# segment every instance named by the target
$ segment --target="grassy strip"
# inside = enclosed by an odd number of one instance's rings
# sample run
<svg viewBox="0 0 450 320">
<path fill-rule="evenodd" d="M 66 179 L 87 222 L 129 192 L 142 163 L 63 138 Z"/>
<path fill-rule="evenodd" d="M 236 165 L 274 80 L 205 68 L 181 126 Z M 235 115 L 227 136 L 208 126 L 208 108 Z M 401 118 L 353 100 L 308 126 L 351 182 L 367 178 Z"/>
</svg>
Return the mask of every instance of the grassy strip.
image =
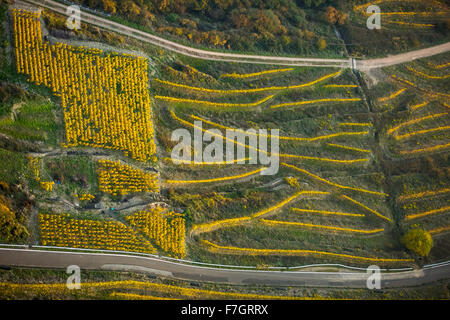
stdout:
<svg viewBox="0 0 450 320">
<path fill-rule="evenodd" d="M 186 298 L 203 298 L 208 297 L 234 299 L 314 299 L 312 298 L 281 296 L 252 294 L 228 292 L 223 292 L 211 290 L 194 288 L 188 288 L 179 286 L 148 282 L 131 280 L 126 280 L 122 281 L 88 282 L 80 284 L 81 288 L 80 291 L 86 293 L 90 291 L 101 290 L 122 290 L 126 289 L 133 290 L 150 290 L 162 294 L 180 296 Z M 47 284 L 43 283 L 37 284 L 26 284 L 6 283 L 4 282 L 0 284 L 0 291 L 9 293 L 14 295 L 31 291 L 37 295 L 50 296 L 70 293 L 70 289 L 68 289 L 66 283 L 59 283 Z"/>
<path fill-rule="evenodd" d="M 248 93 L 268 91 L 275 91 L 291 89 L 295 89 L 307 87 L 323 81 L 332 77 L 340 75 L 343 71 L 339 71 L 334 73 L 329 74 L 307 83 L 297 85 L 285 86 L 276 86 L 259 88 L 249 89 L 233 89 L 227 90 L 196 87 L 186 85 L 163 80 L 155 78 L 154 80 L 165 85 L 177 87 L 189 90 L 199 91 L 207 93 Z"/>
<path fill-rule="evenodd" d="M 388 222 L 392 222 L 392 220 L 391 219 L 384 216 L 376 211 L 372 209 L 371 209 L 363 204 L 347 196 L 343 195 L 342 196 L 343 198 L 348 200 L 357 205 L 367 210 L 372 213 L 373 213 L 379 217 L 388 221 Z"/>
<path fill-rule="evenodd" d="M 352 151 L 355 151 L 365 153 L 371 153 L 371 151 L 367 149 L 364 149 L 352 147 L 341 145 L 339 144 L 327 143 L 328 146 L 335 147 Z"/>
<path fill-rule="evenodd" d="M 252 158 L 244 158 L 232 160 L 225 161 L 209 162 L 204 162 L 206 161 L 199 162 L 187 160 L 175 159 L 174 159 L 166 157 L 162 159 L 165 161 L 170 161 L 175 164 L 179 164 L 196 165 L 221 165 L 236 164 L 240 162 L 243 162 L 248 161 Z"/>
<path fill-rule="evenodd" d="M 413 136 L 427 133 L 439 131 L 446 130 L 450 129 L 450 126 L 445 126 L 441 127 L 438 127 L 430 129 L 426 129 L 412 132 L 407 134 L 394 136 L 397 141 L 398 140 L 409 138 Z"/>
<path fill-rule="evenodd" d="M 400 154 L 413 154 L 425 152 L 433 152 L 440 149 L 445 149 L 450 147 L 450 143 L 442 145 L 438 145 L 430 147 L 423 148 L 411 150 L 404 150 L 400 151 Z"/>
<path fill-rule="evenodd" d="M 398 200 L 401 201 L 413 199 L 418 198 L 426 197 L 450 192 L 450 188 L 444 188 L 444 189 L 433 191 L 426 191 L 409 195 L 402 195 L 398 197 Z"/>
<path fill-rule="evenodd" d="M 341 160 L 337 159 L 323 158 L 308 156 L 296 155 L 279 153 L 278 156 L 281 158 L 292 158 L 308 160 L 314 160 L 326 162 L 345 164 L 351 164 L 361 162 L 366 162 L 371 159 L 364 158 L 349 160 Z M 269 155 L 269 152 L 247 145 L 248 144 L 243 144 L 233 139 L 228 138 L 221 135 L 216 134 L 213 132 L 208 132 L 213 136 L 217 136 L 221 138 L 231 142 L 237 145 L 243 146 L 245 148 L 255 150 L 255 151 Z M 188 126 L 201 130 L 203 133 L 209 130 L 207 130 L 194 124 L 184 120 L 176 116 L 174 112 L 171 109 L 170 111 L 172 118 Z M 272 153 L 273 156 L 277 154 Z"/>
<path fill-rule="evenodd" d="M 239 175 L 231 176 L 216 178 L 209 179 L 193 180 L 166 180 L 163 182 L 170 184 L 187 184 L 206 183 L 215 182 L 233 180 L 242 178 L 253 175 L 260 172 L 267 168 L 259 168 L 259 169 Z"/>
<path fill-rule="evenodd" d="M 320 136 L 309 138 L 299 137 L 279 136 L 279 140 L 298 141 L 309 141 L 309 142 L 328 139 L 341 136 L 364 135 L 370 133 L 367 131 L 360 132 L 342 132 L 331 134 Z M 269 134 L 257 133 L 240 129 L 225 126 L 205 119 L 191 114 L 191 118 L 198 120 L 219 128 L 227 130 L 227 129 L 232 130 L 246 134 L 270 138 L 272 136 Z"/>
<path fill-rule="evenodd" d="M 326 98 L 322 99 L 308 100 L 303 101 L 293 102 L 283 103 L 275 105 L 273 105 L 269 108 L 275 109 L 276 108 L 291 106 L 297 106 L 302 105 L 319 103 L 326 102 L 356 102 L 361 101 L 361 98 Z"/>
<path fill-rule="evenodd" d="M 373 124 L 371 123 L 355 123 L 352 122 L 348 123 L 338 123 L 339 126 L 368 126 L 373 127 Z"/>
<path fill-rule="evenodd" d="M 450 74 L 449 74 L 442 76 L 435 76 L 424 73 L 415 69 L 411 67 L 406 67 L 408 70 L 416 74 L 429 79 L 446 79 L 450 77 Z"/>
<path fill-rule="evenodd" d="M 409 215 L 406 216 L 405 219 L 408 220 L 419 218 L 430 215 L 443 212 L 450 210 L 450 206 L 446 206 L 438 209 L 430 210 L 425 212 Z"/>
<path fill-rule="evenodd" d="M 224 227 L 235 226 L 252 219 L 257 218 L 268 213 L 281 208 L 289 203 L 301 195 L 309 194 L 312 195 L 328 195 L 330 192 L 312 191 L 300 191 L 275 205 L 257 212 L 251 215 L 238 218 L 226 219 L 207 223 L 199 224 L 194 225 L 192 229 L 195 233 L 199 233 L 208 232 Z"/>
<path fill-rule="evenodd" d="M 444 116 L 444 115 L 448 115 L 448 113 L 440 113 L 438 114 L 434 114 L 418 118 L 414 119 L 401 123 L 398 125 L 392 128 L 387 131 L 387 134 L 390 134 L 396 131 L 405 126 L 417 123 L 430 119 L 432 119 Z"/>
<path fill-rule="evenodd" d="M 177 103 L 184 102 L 188 103 L 201 104 L 209 106 L 222 107 L 254 107 L 259 105 L 273 98 L 274 96 L 275 95 L 271 95 L 252 103 L 221 103 L 202 100 L 191 99 L 171 97 L 169 96 L 161 96 L 157 95 L 153 97 L 156 99 Z"/>
<path fill-rule="evenodd" d="M 325 183 L 339 188 L 351 190 L 366 193 L 383 196 L 388 196 L 388 194 L 380 192 L 368 190 L 366 189 L 344 186 L 333 182 L 322 178 L 308 171 L 292 165 L 285 163 L 279 163 L 284 166 L 306 174 L 315 179 L 321 181 Z"/>
<path fill-rule="evenodd" d="M 366 215 L 362 214 L 357 214 L 341 212 L 337 212 L 318 210 L 309 209 L 291 208 L 291 211 L 301 213 L 305 212 L 308 213 L 318 213 L 328 215 L 350 216 L 355 217 L 363 217 Z"/>
<path fill-rule="evenodd" d="M 200 240 L 209 247 L 211 251 L 214 251 L 223 253 L 236 254 L 259 255 L 268 255 L 291 256 L 306 256 L 310 255 L 317 256 L 329 256 L 333 257 L 349 259 L 354 260 L 360 260 L 374 262 L 413 262 L 413 259 L 380 258 L 365 257 L 352 255 L 321 251 L 311 250 L 295 249 L 297 250 L 281 249 L 267 249 L 245 248 L 226 246 L 222 246 L 218 245 L 206 240 Z"/>
<path fill-rule="evenodd" d="M 259 72 L 243 74 L 232 73 L 230 74 L 224 74 L 220 75 L 220 78 L 228 77 L 231 78 L 248 78 L 262 75 L 276 73 L 285 72 L 294 70 L 294 68 L 286 68 L 282 69 L 278 69 L 266 70 Z"/>
<path fill-rule="evenodd" d="M 428 231 L 431 235 L 438 234 L 443 232 L 448 231 L 450 230 L 450 226 L 444 226 L 446 227 L 442 227 L 429 230 Z"/>
<path fill-rule="evenodd" d="M 384 102 L 392 99 L 398 96 L 406 91 L 406 88 L 403 88 L 395 92 L 388 96 L 384 97 L 378 99 L 378 102 Z"/>
<path fill-rule="evenodd" d="M 366 230 L 359 229 L 345 228 L 332 226 L 318 225 L 306 223 L 296 222 L 291 222 L 272 220 L 261 219 L 261 223 L 262 222 L 268 225 L 275 226 L 295 226 L 313 228 L 317 228 L 337 231 L 350 232 L 356 233 L 371 234 L 381 232 L 385 230 L 382 228 L 378 229 Z"/>
</svg>

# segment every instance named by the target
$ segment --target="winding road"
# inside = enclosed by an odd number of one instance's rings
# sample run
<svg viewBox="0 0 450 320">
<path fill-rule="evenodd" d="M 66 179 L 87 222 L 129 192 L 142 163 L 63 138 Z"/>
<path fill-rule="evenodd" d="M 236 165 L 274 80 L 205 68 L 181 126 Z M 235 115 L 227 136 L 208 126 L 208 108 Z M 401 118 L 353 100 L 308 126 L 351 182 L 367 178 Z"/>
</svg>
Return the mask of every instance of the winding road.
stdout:
<svg viewBox="0 0 450 320">
<path fill-rule="evenodd" d="M 183 264 L 178 262 L 163 260 L 158 258 L 112 253 L 97 253 L 37 250 L 32 249 L 0 248 L 0 265 L 11 266 L 50 268 L 61 268 L 65 269 L 70 265 L 76 265 L 85 270 L 107 270 L 141 272 L 148 273 L 165 277 L 170 277 L 192 281 L 203 281 L 241 285 L 299 286 L 357 288 L 366 288 L 368 275 L 364 272 L 318 272 L 296 271 L 269 271 L 215 268 Z M 416 286 L 436 281 L 450 278 L 450 261 L 416 270 L 386 273 L 381 273 L 381 288 Z"/>
<path fill-rule="evenodd" d="M 362 71 L 394 65 L 446 52 L 450 50 L 450 42 L 432 47 L 390 56 L 383 58 L 364 60 L 356 60 L 352 58 L 346 59 L 328 59 L 269 56 L 238 54 L 198 49 L 180 44 L 131 27 L 82 11 L 81 14 L 81 21 L 98 27 L 102 29 L 122 34 L 163 48 L 181 54 L 205 60 L 244 63 L 269 64 L 276 65 L 301 66 L 328 67 L 353 68 Z M 67 5 L 49 0 L 40 1 L 34 0 L 16 0 L 15 2 L 19 4 L 26 3 L 45 8 L 61 14 L 66 15 Z"/>
</svg>

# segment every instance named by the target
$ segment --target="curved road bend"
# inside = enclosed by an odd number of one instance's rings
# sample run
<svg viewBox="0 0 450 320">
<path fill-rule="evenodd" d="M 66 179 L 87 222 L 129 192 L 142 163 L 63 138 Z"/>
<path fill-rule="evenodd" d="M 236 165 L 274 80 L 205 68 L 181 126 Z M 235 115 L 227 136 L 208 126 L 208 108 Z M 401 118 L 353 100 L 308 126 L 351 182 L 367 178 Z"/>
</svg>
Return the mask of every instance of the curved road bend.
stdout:
<svg viewBox="0 0 450 320">
<path fill-rule="evenodd" d="M 89 253 L 35 250 L 30 249 L 0 248 L 0 265 L 22 267 L 59 268 L 66 268 L 70 265 L 77 265 L 82 269 L 128 271 L 143 272 L 168 277 L 193 281 L 203 281 L 241 285 L 255 284 L 277 286 L 303 286 L 328 287 L 366 288 L 367 274 L 363 272 L 313 272 L 291 271 L 272 271 L 238 270 L 214 268 L 189 265 L 149 257 L 135 256 L 123 254 Z M 382 273 L 381 282 L 381 288 L 416 286 L 431 282 L 450 278 L 450 263 L 436 266 L 432 268 L 402 272 L 390 273 Z"/>
<path fill-rule="evenodd" d="M 81 16 L 81 20 L 85 22 L 107 30 L 123 34 L 154 45 L 185 55 L 201 59 L 232 62 L 298 66 L 332 67 L 351 68 L 355 68 L 363 71 L 374 68 L 379 68 L 402 63 L 446 52 L 450 50 L 450 42 L 432 47 L 390 56 L 383 58 L 365 60 L 343 59 L 298 58 L 291 57 L 266 56 L 237 54 L 211 51 L 193 48 L 132 28 L 82 11 Z M 52 10 L 61 14 L 66 15 L 66 10 L 68 6 L 51 0 L 16 0 L 17 3 L 25 2 Z"/>
</svg>

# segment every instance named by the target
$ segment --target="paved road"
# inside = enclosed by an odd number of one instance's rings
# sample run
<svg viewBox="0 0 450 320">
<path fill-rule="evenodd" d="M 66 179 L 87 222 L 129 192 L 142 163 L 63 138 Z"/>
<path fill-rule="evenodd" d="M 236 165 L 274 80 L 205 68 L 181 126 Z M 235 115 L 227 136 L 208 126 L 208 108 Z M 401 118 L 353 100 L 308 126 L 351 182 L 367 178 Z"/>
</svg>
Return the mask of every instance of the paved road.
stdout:
<svg viewBox="0 0 450 320">
<path fill-rule="evenodd" d="M 397 55 L 389 56 L 385 58 L 365 60 L 343 59 L 296 58 L 292 57 L 266 56 L 238 54 L 218 52 L 198 49 L 179 44 L 151 34 L 85 12 L 81 13 L 81 21 L 91 24 L 103 29 L 123 34 L 154 45 L 185 55 L 197 58 L 208 60 L 249 63 L 298 66 L 333 67 L 350 68 L 355 68 L 362 71 L 374 68 L 378 68 L 402 63 L 446 52 L 450 50 L 450 42 L 445 44 Z M 41 1 L 35 0 L 23 0 L 15 2 L 20 3 L 25 2 L 43 7 L 59 13 L 65 15 L 68 6 L 54 1 L 48 0 Z"/>
<path fill-rule="evenodd" d="M 367 274 L 363 272 L 312 272 L 290 271 L 265 271 L 224 269 L 196 266 L 161 260 L 157 258 L 136 256 L 122 254 L 88 253 L 57 251 L 48 251 L 28 249 L 0 248 L 0 265 L 30 267 L 53 268 L 66 268 L 70 265 L 78 265 L 81 269 L 102 270 L 132 271 L 143 272 L 167 277 L 171 277 L 193 281 L 205 281 L 241 285 L 256 284 L 278 286 L 302 286 L 327 287 L 366 288 Z M 385 288 L 415 286 L 439 280 L 450 278 L 450 264 L 419 270 L 391 273 L 382 273 L 381 287 Z"/>
</svg>

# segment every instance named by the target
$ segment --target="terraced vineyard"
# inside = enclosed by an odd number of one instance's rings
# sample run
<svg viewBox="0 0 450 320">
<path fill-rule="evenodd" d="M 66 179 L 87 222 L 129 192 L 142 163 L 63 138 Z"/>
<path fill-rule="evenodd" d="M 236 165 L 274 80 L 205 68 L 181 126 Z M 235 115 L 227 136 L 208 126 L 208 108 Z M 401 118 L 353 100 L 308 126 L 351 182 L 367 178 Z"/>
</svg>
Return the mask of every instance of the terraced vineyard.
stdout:
<svg viewBox="0 0 450 320">
<path fill-rule="evenodd" d="M 42 141 L 35 150 L 28 150 L 27 184 L 38 202 L 38 211 L 30 238 L 44 245 L 156 253 L 203 262 L 238 265 L 290 267 L 311 263 L 341 263 L 364 266 L 374 263 L 388 267 L 421 265 L 425 260 L 405 248 L 400 238 L 409 230 L 419 227 L 429 231 L 436 241 L 427 262 L 449 257 L 449 178 L 448 157 L 450 120 L 449 113 L 449 55 L 445 54 L 383 69 L 376 85 L 367 87 L 366 75 L 347 69 L 303 67 L 287 68 L 274 66 L 198 60 L 127 40 L 116 53 L 91 42 L 71 44 L 48 33 L 40 13 L 14 9 L 10 11 L 13 32 L 15 76 L 32 91 L 48 90 L 65 129 L 56 135 L 54 145 Z M 206 162 L 189 141 L 187 148 L 194 161 L 172 160 L 171 155 L 177 142 L 172 140 L 172 131 L 185 128 L 192 136 L 203 135 L 205 148 L 212 139 L 243 152 L 238 158 Z M 224 136 L 227 129 L 235 129 L 256 141 L 273 138 L 272 128 L 280 130 L 278 151 L 263 150 Z M 279 169 L 275 175 L 261 175 L 267 165 L 252 163 L 256 153 L 280 157 Z M 420 27 L 405 19 L 410 15 L 393 13 L 387 22 L 404 27 Z M 428 19 L 440 15 L 436 5 L 428 14 L 419 13 L 420 5 L 411 4 L 424 28 Z M 355 13 L 362 14 L 364 7 L 355 7 Z"/>
<path fill-rule="evenodd" d="M 199 63 L 193 60 L 181 59 L 163 70 L 153 81 L 152 90 L 156 99 L 158 123 L 164 124 L 164 131 L 157 134 L 157 138 L 162 144 L 162 162 L 165 168 L 161 173 L 163 185 L 169 189 L 169 201 L 175 206 L 185 207 L 192 225 L 188 231 L 187 252 L 192 259 L 218 263 L 283 266 L 304 264 L 309 262 L 342 261 L 353 264 L 365 264 L 370 261 L 388 265 L 409 265 L 413 260 L 400 246 L 394 246 L 395 220 L 389 205 L 384 176 L 377 162 L 374 120 L 357 77 L 347 70 L 301 68 L 279 69 L 259 68 L 253 72 L 242 67 L 234 72 L 226 64 L 210 62 L 201 69 L 187 63 Z M 205 132 L 214 128 L 213 136 L 225 135 L 227 129 L 280 129 L 280 169 L 276 176 L 263 176 L 258 174 L 259 168 L 232 162 L 209 163 L 192 161 L 171 161 L 170 156 L 174 143 L 170 141 L 170 132 L 181 125 L 193 134 L 195 130 Z M 271 133 L 263 134 L 255 132 L 248 137 L 269 138 Z M 252 148 L 248 147 L 243 160 L 251 158 Z M 217 71 L 223 69 L 229 70 L 224 74 Z M 186 76 L 179 75 L 184 69 Z"/>
<path fill-rule="evenodd" d="M 450 12 L 448 2 L 436 0 L 425 1 L 419 0 L 375 0 L 349 5 L 351 21 L 350 25 L 343 26 L 341 30 L 347 43 L 353 44 L 350 48 L 351 54 L 358 57 L 371 56 L 381 56 L 390 53 L 406 51 L 410 48 L 428 47 L 433 44 L 446 42 L 448 38 L 446 31 L 446 24 L 450 16 Z M 380 13 L 381 29 L 374 33 L 366 27 L 366 22 L 368 17 L 373 14 L 373 11 L 367 12 L 368 8 L 373 5 L 380 7 Z"/>
<path fill-rule="evenodd" d="M 382 102 L 378 101 L 377 109 L 382 113 L 385 119 L 381 138 L 386 155 L 389 159 L 393 185 L 395 186 L 395 209 L 399 214 L 400 227 L 405 230 L 417 227 L 430 231 L 435 243 L 431 253 L 432 259 L 442 259 L 447 256 L 449 243 L 448 237 L 449 223 L 448 217 L 449 207 L 448 187 L 449 175 L 448 159 L 450 119 L 449 114 L 449 106 L 448 53 L 427 59 L 420 60 L 384 70 L 388 78 L 387 83 L 378 86 L 375 91 L 385 88 L 389 85 L 393 91 L 401 90 L 402 94 Z"/>
</svg>

